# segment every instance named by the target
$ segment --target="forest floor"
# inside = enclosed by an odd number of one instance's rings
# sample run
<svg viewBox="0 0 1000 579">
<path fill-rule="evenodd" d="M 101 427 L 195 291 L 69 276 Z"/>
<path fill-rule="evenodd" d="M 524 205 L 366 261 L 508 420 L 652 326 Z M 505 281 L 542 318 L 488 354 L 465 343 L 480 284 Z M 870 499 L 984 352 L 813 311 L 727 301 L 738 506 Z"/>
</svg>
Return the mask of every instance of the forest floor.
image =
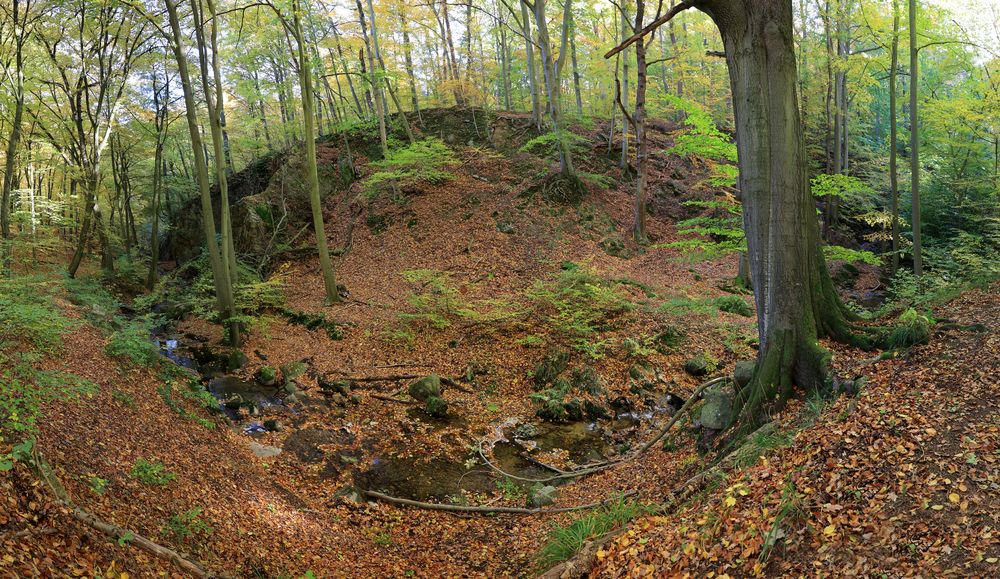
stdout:
<svg viewBox="0 0 1000 579">
<path fill-rule="evenodd" d="M 596 190 L 576 209 L 525 202 L 531 178 L 515 160 L 467 148 L 455 180 L 422 189 L 402 204 L 382 201 L 354 231 L 350 252 L 337 262 L 338 280 L 349 292 L 344 304 L 326 306 L 315 259 L 302 259 L 279 268 L 290 309 L 324 314 L 343 330 L 338 340 L 275 316 L 255 328 L 242 348 L 249 361 L 238 373 L 249 380 L 261 367 L 304 361 L 310 370 L 299 379 L 300 400 L 274 410 L 281 429 L 249 437 L 243 429 L 262 417 L 188 419 L 199 410 L 189 399 L 164 394 L 164 373 L 107 356 L 103 332 L 86 321 L 87 307 L 56 297 L 56 306 L 81 322 L 66 334 L 62 353 L 43 362 L 47 369 L 66 369 L 99 385 L 96 393 L 77 402 L 48 405 L 36 445 L 72 497 L 89 512 L 184 553 L 215 572 L 242 577 L 433 576 L 530 576 L 542 570 L 536 557 L 553 526 L 569 524 L 581 514 L 483 516 L 429 511 L 354 500 L 343 492 L 386 463 L 412 469 L 420 491 L 439 503 L 434 473 L 484 479 L 451 499 L 469 504 L 524 506 L 525 489 L 489 476 L 472 451 L 511 419 L 534 420 L 533 371 L 554 350 L 571 353 L 570 369 L 591 368 L 602 377 L 606 400 L 625 398 L 638 409 L 666 393 L 687 398 L 702 380 L 683 371 L 685 361 L 704 352 L 717 361 L 716 373 L 731 372 L 735 361 L 754 357 L 754 320 L 713 307 L 736 272 L 735 257 L 693 264 L 679 260 L 679 250 L 638 248 L 628 238 L 631 196 L 625 186 Z M 778 419 L 789 436 L 760 442 L 762 458 L 752 460 L 672 511 L 636 520 L 596 554 L 597 575 L 822 574 L 996 574 L 999 429 L 995 372 L 1000 362 L 996 311 L 1000 297 L 995 289 L 967 293 L 934 313 L 961 323 L 984 322 L 987 332 L 937 331 L 930 345 L 913 348 L 906 357 L 874 362 L 863 353 L 834 346 L 839 373 L 869 377 L 858 398 L 793 402 Z M 20 464 L 0 478 L 0 576 L 179 576 L 177 568 L 121 540 L 116 543 L 69 516 L 28 468 Z M 631 493 L 640 504 L 660 505 L 669 491 L 711 464 L 695 450 L 695 433 L 685 426 L 665 447 L 560 488 L 554 508 L 589 503 Z M 538 307 L 539 288 L 555 289 L 569 261 L 628 305 L 601 319 L 600 331 L 580 339 L 554 331 L 552 309 Z M 653 243 L 673 242 L 683 199 L 713 197 L 689 164 L 660 162 L 651 181 L 660 189 L 649 229 Z M 477 370 L 444 393 L 451 419 L 432 419 L 405 396 L 406 379 L 355 383 L 355 402 L 338 405 L 319 383 L 333 379 L 434 373 L 459 379 L 472 367 Z M 667 417 L 654 413 L 619 432 L 605 419 L 592 422 L 602 435 L 601 452 L 625 452 L 647 439 Z M 333 246 L 345 238 L 357 189 L 327 204 L 328 235 Z M 160 461 L 176 478 L 165 485 L 149 485 L 130 474 L 138 459 Z M 217 326 L 189 317 L 176 332 L 210 345 L 221 339 Z M 579 460 L 569 439 L 536 458 L 564 465 Z M 667 327 L 685 336 L 677 347 L 659 351 L 649 345 Z M 631 375 L 638 364 L 654 386 L 637 394 Z M 438 293 L 429 293 L 427 277 L 404 277 L 403 272 L 432 271 Z M 450 300 L 443 310 L 422 307 L 443 294 Z M 283 449 L 277 456 L 259 458 L 259 449 Z M 626 347 L 628 338 L 642 346 L 639 353 Z M 96 493 L 93 480 L 107 481 Z"/>
</svg>

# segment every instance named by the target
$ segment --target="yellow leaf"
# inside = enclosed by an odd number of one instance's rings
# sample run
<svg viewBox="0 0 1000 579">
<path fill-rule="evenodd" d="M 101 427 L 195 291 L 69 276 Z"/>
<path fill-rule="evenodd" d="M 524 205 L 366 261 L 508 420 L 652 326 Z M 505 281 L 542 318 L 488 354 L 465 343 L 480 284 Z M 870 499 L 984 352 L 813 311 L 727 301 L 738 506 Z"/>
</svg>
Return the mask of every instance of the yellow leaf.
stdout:
<svg viewBox="0 0 1000 579">
<path fill-rule="evenodd" d="M 953 503 L 959 503 L 960 501 L 960 496 L 956 493 L 953 493 L 949 494 L 949 501 Z"/>
<path fill-rule="evenodd" d="M 1000 561 L 997 557 L 991 557 L 986 559 L 987 562 L 990 563 L 994 564 Z"/>
<path fill-rule="evenodd" d="M 824 534 L 828 536 L 832 536 L 836 534 L 836 529 L 835 525 L 831 524 L 824 528 Z"/>
<path fill-rule="evenodd" d="M 724 502 L 725 506 L 730 507 L 734 506 L 737 502 L 735 498 L 730 496 L 726 498 Z"/>
<path fill-rule="evenodd" d="M 941 510 L 944 508 L 943 505 L 934 505 L 930 507 L 930 508 L 937 511 Z"/>
</svg>

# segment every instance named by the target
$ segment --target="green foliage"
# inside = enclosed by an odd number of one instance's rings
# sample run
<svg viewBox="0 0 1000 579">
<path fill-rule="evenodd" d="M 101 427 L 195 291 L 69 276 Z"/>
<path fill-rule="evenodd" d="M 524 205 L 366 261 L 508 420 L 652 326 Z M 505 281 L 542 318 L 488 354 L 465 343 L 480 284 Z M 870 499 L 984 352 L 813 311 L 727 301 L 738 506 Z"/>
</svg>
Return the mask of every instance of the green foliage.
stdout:
<svg viewBox="0 0 1000 579">
<path fill-rule="evenodd" d="M 548 568 L 575 555 L 588 540 L 601 537 L 626 524 L 639 515 L 652 511 L 649 508 L 621 498 L 577 519 L 566 526 L 555 526 L 549 533 L 545 543 L 537 555 L 539 568 Z"/>
<path fill-rule="evenodd" d="M 99 495 L 103 494 L 107 487 L 109 480 L 99 477 L 95 475 L 90 475 L 87 479 L 88 486 L 92 492 Z"/>
<path fill-rule="evenodd" d="M 399 316 L 403 321 L 414 322 L 437 329 L 442 329 L 450 326 L 452 316 L 469 316 L 473 313 L 463 304 L 458 290 L 451 281 L 449 272 L 425 269 L 404 271 L 401 275 L 412 284 L 416 284 L 420 289 L 416 292 L 411 292 L 407 297 L 407 302 L 416 311 L 405 313 L 400 313 Z"/>
<path fill-rule="evenodd" d="M 704 209 L 709 213 L 696 217 L 680 221 L 676 225 L 678 234 L 693 237 L 665 244 L 654 245 L 655 248 L 679 249 L 689 258 L 696 261 L 708 260 L 735 253 L 746 251 L 746 242 L 744 233 L 741 206 L 734 198 L 727 197 L 722 200 L 701 201 L 695 200 L 686 201 L 682 205 Z"/>
<path fill-rule="evenodd" d="M 175 541 L 185 542 L 194 537 L 199 536 L 206 536 L 213 533 L 212 527 L 199 517 L 203 513 L 201 508 L 196 507 L 181 513 L 174 514 L 167 522 L 163 530 L 163 534 L 171 536 Z"/>
<path fill-rule="evenodd" d="M 746 317 L 752 317 L 753 311 L 749 304 L 747 304 L 746 300 L 738 296 L 732 295 L 718 297 L 714 300 L 715 306 L 721 311 L 740 315 Z"/>
<path fill-rule="evenodd" d="M 151 461 L 139 458 L 129 473 L 136 478 L 145 484 L 159 486 L 164 486 L 176 479 L 176 474 L 167 471 L 164 465 L 157 461 Z"/>
<path fill-rule="evenodd" d="M 882 259 L 870 251 L 852 249 L 835 245 L 827 245 L 822 247 L 825 257 L 828 261 L 840 260 L 850 263 L 860 262 L 872 265 L 878 266 L 882 265 Z"/>
<path fill-rule="evenodd" d="M 896 326 L 890 330 L 885 341 L 887 346 L 891 349 L 903 349 L 916 345 L 928 343 L 930 338 L 930 328 L 932 321 L 929 317 L 918 314 L 913 308 L 909 308 L 898 318 Z"/>
<path fill-rule="evenodd" d="M 585 153 L 590 147 L 590 143 L 586 138 L 566 129 L 556 131 L 550 131 L 531 139 L 521 146 L 519 151 L 544 156 L 556 155 L 562 148 L 569 150 L 573 155 Z"/>
<path fill-rule="evenodd" d="M 496 481 L 496 486 L 498 490 L 500 490 L 505 500 L 519 502 L 523 502 L 526 498 L 527 495 L 525 489 L 515 481 L 509 477 L 505 477 Z"/>
<path fill-rule="evenodd" d="M 574 267 L 560 272 L 556 279 L 549 282 L 536 282 L 527 295 L 534 303 L 534 309 L 559 337 L 572 347 L 594 358 L 600 358 L 609 341 L 596 338 L 597 334 L 613 329 L 612 322 L 635 307 L 619 289 L 617 284 L 599 276 L 594 268 Z"/>
<path fill-rule="evenodd" d="M 874 189 L 862 180 L 852 176 L 838 173 L 839 174 L 819 174 L 811 180 L 811 191 L 816 198 L 828 197 L 840 200 L 842 210 L 851 213 L 863 214 L 874 210 L 876 195 Z"/>
<path fill-rule="evenodd" d="M 150 367 L 155 366 L 161 359 L 159 348 L 151 341 L 152 325 L 151 321 L 145 318 L 136 318 L 123 324 L 121 328 L 112 333 L 105 346 L 105 351 L 109 356 L 123 358 L 129 360 L 135 365 Z"/>
<path fill-rule="evenodd" d="M 73 322 L 64 316 L 60 308 L 55 307 L 47 291 L 46 283 L 40 277 L 28 277 L 0 278 L 0 344 L 3 348 L 20 347 L 46 353 L 55 353 L 62 345 L 62 335 L 74 326 Z"/>
<path fill-rule="evenodd" d="M 738 167 L 734 164 L 738 160 L 736 147 L 728 135 L 719 130 L 712 116 L 701 105 L 663 91 L 659 95 L 664 105 L 684 113 L 684 123 L 687 127 L 686 131 L 677 137 L 673 146 L 667 149 L 666 153 L 701 159 L 709 163 L 711 172 L 708 182 L 715 187 L 729 187 L 734 186 L 738 177 Z"/>
<path fill-rule="evenodd" d="M 374 198 L 388 187 L 399 188 L 410 188 L 422 183 L 440 184 L 455 177 L 449 170 L 460 164 L 451 148 L 438 138 L 429 138 L 398 149 L 392 150 L 385 159 L 371 163 L 378 170 L 363 180 L 365 195 L 369 198 Z"/>
</svg>

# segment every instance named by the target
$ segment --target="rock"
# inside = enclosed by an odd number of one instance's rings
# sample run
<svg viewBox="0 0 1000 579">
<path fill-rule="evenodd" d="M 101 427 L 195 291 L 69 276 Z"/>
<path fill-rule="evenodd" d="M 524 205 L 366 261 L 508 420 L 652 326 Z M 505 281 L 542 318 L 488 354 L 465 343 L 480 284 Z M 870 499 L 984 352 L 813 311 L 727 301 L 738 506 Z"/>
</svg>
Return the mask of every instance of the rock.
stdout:
<svg viewBox="0 0 1000 579">
<path fill-rule="evenodd" d="M 235 410 L 241 407 L 245 402 L 242 396 L 235 394 L 223 400 L 223 405 L 228 409 Z"/>
<path fill-rule="evenodd" d="M 684 365 L 684 370 L 691 375 L 697 377 L 704 376 L 716 370 L 718 366 L 718 362 L 709 354 L 704 352 L 688 360 Z"/>
<path fill-rule="evenodd" d="M 609 402 L 609 406 L 614 410 L 616 414 L 625 414 L 630 413 L 633 409 L 633 405 L 629 398 L 625 396 L 619 396 Z"/>
<path fill-rule="evenodd" d="M 260 458 L 272 458 L 281 454 L 283 449 L 277 447 L 261 444 L 255 441 L 250 441 L 249 446 L 254 455 Z"/>
<path fill-rule="evenodd" d="M 575 398 L 565 404 L 564 407 L 566 413 L 566 417 L 571 421 L 578 421 L 583 419 L 584 415 L 583 403 L 577 398 Z"/>
<path fill-rule="evenodd" d="M 363 494 L 353 486 L 349 486 L 337 491 L 335 496 L 345 502 L 358 504 L 366 502 Z"/>
<path fill-rule="evenodd" d="M 337 393 L 332 396 L 332 400 L 336 405 L 341 407 L 346 406 L 347 400 L 348 399 L 341 394 Z"/>
<path fill-rule="evenodd" d="M 284 398 L 284 399 L 285 404 L 295 404 L 299 402 L 299 398 L 298 395 L 294 394 L 290 394 Z"/>
<path fill-rule="evenodd" d="M 734 378 L 739 389 L 747 386 L 751 380 L 756 367 L 756 363 L 752 361 L 740 361 L 735 364 L 734 373 Z"/>
<path fill-rule="evenodd" d="M 571 385 L 579 391 L 595 396 L 604 393 L 604 381 L 594 368 L 587 366 L 582 369 L 574 371 L 571 377 Z"/>
<path fill-rule="evenodd" d="M 623 239 L 619 237 L 608 237 L 601 241 L 598 245 L 607 254 L 618 258 L 627 259 L 630 257 L 630 253 Z"/>
<path fill-rule="evenodd" d="M 525 440 L 529 440 L 534 439 L 537 435 L 537 429 L 535 425 L 531 423 L 524 423 L 514 429 L 513 434 L 514 438 Z"/>
<path fill-rule="evenodd" d="M 235 349 L 230 351 L 225 360 L 226 366 L 226 370 L 229 372 L 233 372 L 240 369 L 247 364 L 248 360 L 247 356 L 242 351 Z"/>
<path fill-rule="evenodd" d="M 340 394 L 345 397 L 351 395 L 352 383 L 348 380 L 336 380 L 320 379 L 318 383 L 323 391 L 329 393 L 331 392 Z"/>
<path fill-rule="evenodd" d="M 497 222 L 496 226 L 498 231 L 503 234 L 510 235 L 515 234 L 516 230 L 513 224 L 508 222 Z"/>
<path fill-rule="evenodd" d="M 277 432 L 281 431 L 282 427 L 281 423 L 277 420 L 273 419 L 269 419 L 264 421 L 263 426 L 267 431 L 273 432 Z"/>
<path fill-rule="evenodd" d="M 358 404 L 362 401 L 360 395 L 356 394 L 351 394 L 353 395 L 350 395 L 349 399 L 352 404 Z"/>
<path fill-rule="evenodd" d="M 584 401 L 585 415 L 594 420 L 599 420 L 608 419 L 610 416 L 606 408 L 601 405 L 589 400 Z"/>
<path fill-rule="evenodd" d="M 722 430 L 728 427 L 732 419 L 732 396 L 727 392 L 719 390 L 712 390 L 705 395 L 700 417 L 700 421 L 703 426 L 710 429 L 718 430 Z"/>
<path fill-rule="evenodd" d="M 256 373 L 256 378 L 257 382 L 264 386 L 273 386 L 277 380 L 277 373 L 274 367 L 268 366 L 263 366 Z"/>
<path fill-rule="evenodd" d="M 542 388 L 546 385 L 554 382 L 566 368 L 569 362 L 570 356 L 567 352 L 557 352 L 548 356 L 536 367 L 533 380 L 537 390 Z"/>
<path fill-rule="evenodd" d="M 550 505 L 554 503 L 558 495 L 558 490 L 552 486 L 547 485 L 539 487 L 537 486 L 531 489 L 529 500 L 530 507 L 538 508 Z"/>
<path fill-rule="evenodd" d="M 433 397 L 440 398 L 441 392 L 441 384 L 440 377 L 435 374 L 431 374 L 415 381 L 410 384 L 408 388 L 408 392 L 411 397 L 422 402 L 427 402 Z"/>
<path fill-rule="evenodd" d="M 443 418 L 447 416 L 448 406 L 444 400 L 438 396 L 431 396 L 426 400 L 425 411 L 428 415 L 438 418 Z"/>
<path fill-rule="evenodd" d="M 285 384 L 282 389 L 285 393 L 291 395 L 298 394 L 300 390 L 294 382 L 290 382 Z"/>
<path fill-rule="evenodd" d="M 281 365 L 280 368 L 283 379 L 287 383 L 297 378 L 305 373 L 309 366 L 304 362 L 300 361 L 296 361 Z"/>
</svg>

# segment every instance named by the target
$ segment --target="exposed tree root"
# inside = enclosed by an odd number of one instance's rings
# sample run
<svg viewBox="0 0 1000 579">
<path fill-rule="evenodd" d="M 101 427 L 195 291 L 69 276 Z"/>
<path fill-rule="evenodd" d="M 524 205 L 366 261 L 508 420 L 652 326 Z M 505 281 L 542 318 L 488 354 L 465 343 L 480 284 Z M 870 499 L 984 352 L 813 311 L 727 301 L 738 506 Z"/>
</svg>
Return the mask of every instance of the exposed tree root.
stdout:
<svg viewBox="0 0 1000 579">
<path fill-rule="evenodd" d="M 603 536 L 587 541 L 573 557 L 551 568 L 540 576 L 540 579 L 578 579 L 589 575 L 593 568 L 598 551 L 628 529 L 627 525 Z M 739 455 L 738 449 L 726 455 L 711 467 L 700 472 L 672 490 L 667 496 L 666 502 L 657 509 L 657 514 L 665 514 L 703 488 L 711 480 L 721 475 L 724 469 L 731 465 Z M 772 432 L 776 427 L 775 423 L 769 422 L 753 433 L 754 435 Z"/>
<path fill-rule="evenodd" d="M 138 546 L 155 556 L 171 563 L 186 573 L 199 578 L 225 577 L 206 570 L 201 564 L 185 558 L 175 551 L 154 542 L 122 527 L 104 521 L 75 505 L 63 486 L 55 477 L 50 466 L 45 462 L 35 446 L 32 451 L 33 465 L 35 471 L 57 498 L 57 502 L 67 508 L 71 516 L 84 523 L 100 531 L 115 540 L 120 542 L 124 541 Z"/>
<path fill-rule="evenodd" d="M 465 513 L 492 514 L 504 513 L 509 514 L 550 514 L 570 512 L 595 508 L 602 506 L 611 502 L 636 495 L 636 491 L 629 491 L 620 496 L 602 501 L 569 507 L 549 508 L 494 507 L 453 505 L 432 503 L 395 497 L 374 491 L 359 489 L 362 494 L 375 499 L 390 503 L 437 511 Z"/>
</svg>

